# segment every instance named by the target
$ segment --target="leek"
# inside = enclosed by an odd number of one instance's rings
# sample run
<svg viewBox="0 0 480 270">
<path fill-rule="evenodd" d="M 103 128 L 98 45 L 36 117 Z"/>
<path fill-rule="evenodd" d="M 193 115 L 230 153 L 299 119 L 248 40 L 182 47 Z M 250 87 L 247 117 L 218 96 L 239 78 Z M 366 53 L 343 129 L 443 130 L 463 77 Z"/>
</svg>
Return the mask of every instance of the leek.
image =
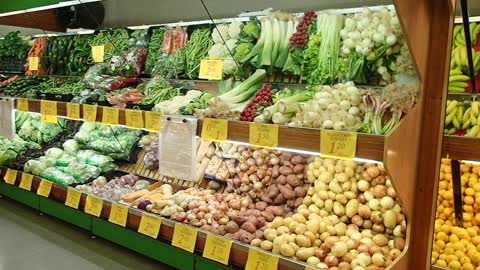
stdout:
<svg viewBox="0 0 480 270">
<path fill-rule="evenodd" d="M 289 20 L 286 24 L 286 31 L 284 39 L 281 45 L 279 54 L 275 62 L 275 67 L 280 68 L 284 68 L 286 62 L 289 55 L 290 38 L 291 38 L 294 33 L 296 28 L 294 23 L 293 20 Z"/>
<path fill-rule="evenodd" d="M 266 37 L 266 31 L 265 20 L 262 20 L 261 23 L 261 32 L 260 37 L 257 41 L 257 42 L 250 52 L 240 60 L 241 63 L 245 63 L 254 58 L 262 52 L 264 45 L 264 44 Z"/>
<path fill-rule="evenodd" d="M 265 39 L 263 47 L 261 54 L 257 60 L 258 67 L 263 66 L 269 66 L 271 65 L 273 46 L 273 30 L 272 23 L 270 19 L 271 18 L 265 18 L 265 30 L 262 26 L 262 33 L 266 32 L 265 33 Z M 278 34 L 277 32 L 276 35 Z"/>
</svg>

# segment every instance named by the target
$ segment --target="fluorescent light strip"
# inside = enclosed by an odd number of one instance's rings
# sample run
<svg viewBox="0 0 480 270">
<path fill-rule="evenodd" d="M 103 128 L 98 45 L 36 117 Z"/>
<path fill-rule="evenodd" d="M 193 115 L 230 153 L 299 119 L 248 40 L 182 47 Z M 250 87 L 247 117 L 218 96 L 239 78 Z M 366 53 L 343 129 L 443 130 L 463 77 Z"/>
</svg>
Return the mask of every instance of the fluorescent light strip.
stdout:
<svg viewBox="0 0 480 270">
<path fill-rule="evenodd" d="M 31 12 L 33 12 L 45 10 L 57 8 L 69 6 L 83 4 L 81 3 L 98 2 L 102 0 L 83 0 L 81 1 L 75 0 L 71 1 L 64 1 L 57 4 L 43 6 L 31 8 L 29 9 L 15 11 L 3 13 L 0 14 L 0 17 L 10 16 Z"/>
<path fill-rule="evenodd" d="M 461 160 L 462 163 L 476 165 L 480 165 L 480 161 L 463 160 Z"/>
<path fill-rule="evenodd" d="M 477 16 L 473 17 L 469 17 L 469 21 L 470 23 L 473 22 L 479 22 L 480 20 L 480 16 Z M 454 21 L 454 23 L 459 24 L 463 23 L 463 20 L 460 16 L 458 19 L 457 17 Z"/>
</svg>

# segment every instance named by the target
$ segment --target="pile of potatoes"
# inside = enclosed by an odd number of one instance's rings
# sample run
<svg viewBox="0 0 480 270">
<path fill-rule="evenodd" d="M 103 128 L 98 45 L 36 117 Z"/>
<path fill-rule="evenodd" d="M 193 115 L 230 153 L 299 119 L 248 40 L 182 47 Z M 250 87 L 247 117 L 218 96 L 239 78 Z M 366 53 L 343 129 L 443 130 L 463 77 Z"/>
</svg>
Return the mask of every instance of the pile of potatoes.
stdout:
<svg viewBox="0 0 480 270">
<path fill-rule="evenodd" d="M 285 206 L 292 211 L 301 204 L 305 196 L 310 185 L 306 180 L 307 165 L 307 157 L 300 155 L 296 155 L 285 151 L 271 150 L 244 146 L 240 146 L 238 150 L 241 156 L 236 169 L 236 175 L 229 181 L 228 192 L 235 192 L 244 196 L 248 196 L 255 202 L 264 202 L 268 205 Z"/>
<path fill-rule="evenodd" d="M 392 263 L 395 258 L 399 256 L 405 245 L 406 221 L 396 197 L 395 191 L 381 166 L 369 164 L 361 165 L 351 161 L 316 158 L 308 166 L 307 179 L 312 185 L 302 203 L 291 217 L 277 217 L 268 225 L 263 234 L 264 238 L 257 238 L 252 240 L 251 244 L 284 256 L 304 261 L 311 265 L 324 269 L 337 270 L 372 270 L 383 269 Z"/>
</svg>

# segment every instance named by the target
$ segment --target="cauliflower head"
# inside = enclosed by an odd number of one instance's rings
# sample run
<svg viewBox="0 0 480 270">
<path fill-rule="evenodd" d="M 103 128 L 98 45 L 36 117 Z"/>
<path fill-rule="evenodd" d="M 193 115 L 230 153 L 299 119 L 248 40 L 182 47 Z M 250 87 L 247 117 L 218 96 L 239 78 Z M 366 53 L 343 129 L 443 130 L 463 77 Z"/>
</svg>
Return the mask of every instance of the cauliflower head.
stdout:
<svg viewBox="0 0 480 270">
<path fill-rule="evenodd" d="M 238 39 L 241 31 L 242 31 L 243 27 L 243 23 L 241 22 L 233 22 L 229 25 L 228 29 L 228 33 L 231 39 Z"/>
<path fill-rule="evenodd" d="M 230 39 L 229 33 L 229 26 L 225 24 L 219 24 L 221 25 L 217 25 L 215 29 L 214 27 L 212 34 L 212 38 L 215 44 L 223 44 L 222 36 L 225 41 Z"/>
</svg>

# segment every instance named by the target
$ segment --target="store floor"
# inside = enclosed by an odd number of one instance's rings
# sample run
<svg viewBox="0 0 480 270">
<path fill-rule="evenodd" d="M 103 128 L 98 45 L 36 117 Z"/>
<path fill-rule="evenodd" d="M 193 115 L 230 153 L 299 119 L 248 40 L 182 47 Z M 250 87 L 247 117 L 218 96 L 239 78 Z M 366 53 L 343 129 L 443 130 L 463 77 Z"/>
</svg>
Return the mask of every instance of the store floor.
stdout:
<svg viewBox="0 0 480 270">
<path fill-rule="evenodd" d="M 3 197 L 0 200 L 0 270 L 98 270 L 102 269 L 115 270 L 122 270 L 133 269 L 137 270 L 164 269 L 173 269 L 139 254 L 99 238 L 92 239 L 90 233 L 79 228 L 46 215 L 39 216 L 39 212 Z"/>
</svg>

